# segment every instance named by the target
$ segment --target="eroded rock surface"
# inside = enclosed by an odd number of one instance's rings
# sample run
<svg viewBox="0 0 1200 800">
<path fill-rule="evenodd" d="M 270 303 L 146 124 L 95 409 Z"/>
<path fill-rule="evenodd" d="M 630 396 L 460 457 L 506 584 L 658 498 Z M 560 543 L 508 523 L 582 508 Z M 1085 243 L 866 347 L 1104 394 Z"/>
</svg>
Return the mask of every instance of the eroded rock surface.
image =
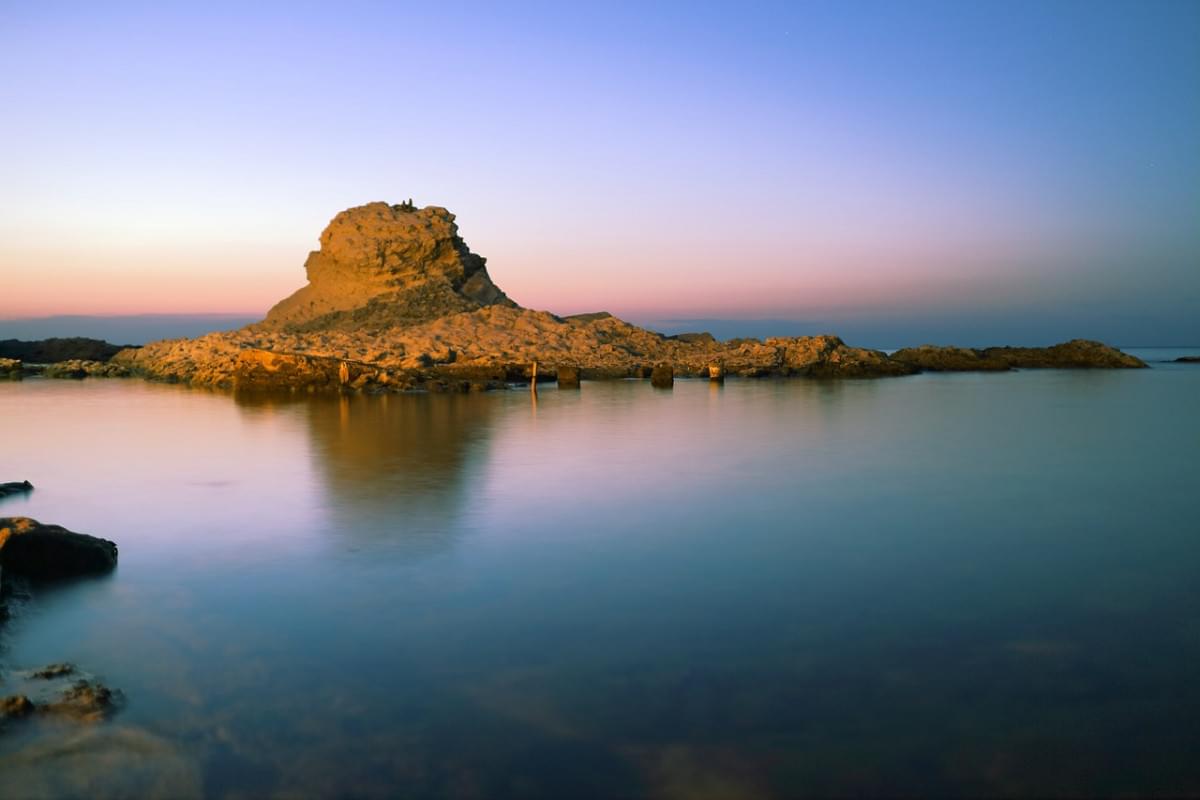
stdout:
<svg viewBox="0 0 1200 800">
<path fill-rule="evenodd" d="M 320 250 L 311 252 L 305 264 L 309 284 L 273 307 L 260 325 L 264 328 L 296 331 L 353 330 L 423 322 L 459 312 L 495 305 L 515 306 L 490 279 L 483 258 L 471 252 L 458 233 L 455 216 L 442 207 L 416 208 L 377 202 L 339 212 L 320 236 Z"/>
<path fill-rule="evenodd" d="M 876 377 L 912 374 L 922 369 L 1007 369 L 1014 366 L 1137 366 L 1136 360 L 1097 343 L 1077 341 L 1042 349 L 972 351 L 956 348 L 917 348 L 893 358 L 880 351 L 851 347 L 834 335 L 719 341 L 706 332 L 666 336 L 629 324 L 603 311 L 564 317 L 518 306 L 491 281 L 482 258 L 470 252 L 459 236 L 453 215 L 443 208 L 373 203 L 339 213 L 320 236 L 321 247 L 305 263 L 309 284 L 274 307 L 263 321 L 235 331 L 156 343 L 117 354 L 112 363 L 153 379 L 244 389 L 344 389 L 374 391 L 479 387 L 528 376 L 529 365 L 537 361 L 544 377 L 553 379 L 560 365 L 586 379 L 648 376 L 654 364 L 668 364 L 679 377 L 708 377 L 714 365 L 722 375 L 743 376 Z"/>
</svg>

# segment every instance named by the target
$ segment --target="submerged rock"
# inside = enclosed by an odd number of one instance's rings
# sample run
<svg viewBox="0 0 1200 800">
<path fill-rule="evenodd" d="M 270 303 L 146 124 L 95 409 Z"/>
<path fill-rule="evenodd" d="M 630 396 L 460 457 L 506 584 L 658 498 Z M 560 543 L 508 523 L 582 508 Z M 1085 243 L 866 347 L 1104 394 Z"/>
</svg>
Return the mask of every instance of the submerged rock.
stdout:
<svg viewBox="0 0 1200 800">
<path fill-rule="evenodd" d="M 0 699 L 0 721 L 27 718 L 35 714 L 53 716 L 80 722 L 96 722 L 111 716 L 120 706 L 123 696 L 119 691 L 110 688 L 92 676 L 81 673 L 72 666 L 60 664 L 13 675 L 20 691 Z"/>
<path fill-rule="evenodd" d="M 117 564 L 118 548 L 112 541 L 70 531 L 58 525 L 46 525 L 27 517 L 0 518 L 0 567 L 6 573 L 11 572 L 28 578 L 42 580 L 65 578 L 111 571 Z"/>
</svg>

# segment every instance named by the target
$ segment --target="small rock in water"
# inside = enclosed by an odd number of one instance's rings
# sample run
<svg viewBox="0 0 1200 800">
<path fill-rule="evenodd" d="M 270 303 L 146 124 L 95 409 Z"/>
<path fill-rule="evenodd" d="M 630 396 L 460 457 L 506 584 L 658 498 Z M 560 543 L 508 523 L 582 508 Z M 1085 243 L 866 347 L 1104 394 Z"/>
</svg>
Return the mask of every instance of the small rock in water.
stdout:
<svg viewBox="0 0 1200 800">
<path fill-rule="evenodd" d="M 560 365 L 557 369 L 557 383 L 560 388 L 565 388 L 576 389 L 580 387 L 580 372 L 578 366 L 570 366 Z"/>
<path fill-rule="evenodd" d="M 650 378 L 652 386 L 659 388 L 672 388 L 674 380 L 674 373 L 670 364 L 659 364 L 654 367 L 651 373 Z"/>
</svg>

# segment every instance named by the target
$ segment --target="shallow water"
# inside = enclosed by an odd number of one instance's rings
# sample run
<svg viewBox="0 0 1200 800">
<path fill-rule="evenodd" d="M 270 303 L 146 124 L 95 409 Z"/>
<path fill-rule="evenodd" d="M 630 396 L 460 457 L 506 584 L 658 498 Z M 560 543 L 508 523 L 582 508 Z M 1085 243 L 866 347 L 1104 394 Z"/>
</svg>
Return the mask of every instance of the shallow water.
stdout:
<svg viewBox="0 0 1200 800">
<path fill-rule="evenodd" d="M 1194 504 L 1200 490 L 1200 367 L 1162 364 L 1142 371 L 929 375 L 870 381 L 680 381 L 667 393 L 640 382 L 585 383 L 582 391 L 467 395 L 254 399 L 124 380 L 0 382 L 3 480 L 31 479 L 37 491 L 0 502 L 0 515 L 27 515 L 119 541 L 122 561 L 113 576 L 35 592 L 3 632 L 0 664 L 6 672 L 68 659 L 125 691 L 127 705 L 110 723 L 76 729 L 24 724 L 0 737 L 0 796 L 786 797 L 801 794 L 1075 794 L 1200 791 L 1200 542 Z"/>
</svg>

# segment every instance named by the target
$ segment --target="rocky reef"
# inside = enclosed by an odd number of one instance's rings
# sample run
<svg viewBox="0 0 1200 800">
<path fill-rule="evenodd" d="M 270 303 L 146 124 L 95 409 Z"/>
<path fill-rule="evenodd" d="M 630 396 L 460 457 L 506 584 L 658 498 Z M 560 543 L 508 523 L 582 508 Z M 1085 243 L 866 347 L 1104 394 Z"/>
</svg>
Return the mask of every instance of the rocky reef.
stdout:
<svg viewBox="0 0 1200 800">
<path fill-rule="evenodd" d="M 339 212 L 320 236 L 320 249 L 309 254 L 305 266 L 309 284 L 276 305 L 261 322 L 233 331 L 165 341 L 118 353 L 110 363 L 148 378 L 238 389 L 348 389 L 374 391 L 489 388 L 529 378 L 532 363 L 541 364 L 541 378 L 554 379 L 560 368 L 577 379 L 648 377 L 654 366 L 667 365 L 678 376 L 743 376 L 874 377 L 906 375 L 925 369 L 1005 369 L 1028 366 L 1143 366 L 1141 362 L 1100 343 L 1077 341 L 1042 349 L 917 348 L 889 356 L 879 350 L 851 347 L 834 335 L 719 341 L 704 332 L 665 337 L 602 312 L 563 317 L 518 306 L 491 280 L 483 258 L 471 252 L 458 233 L 454 215 L 443 208 L 377 202 Z"/>
</svg>

